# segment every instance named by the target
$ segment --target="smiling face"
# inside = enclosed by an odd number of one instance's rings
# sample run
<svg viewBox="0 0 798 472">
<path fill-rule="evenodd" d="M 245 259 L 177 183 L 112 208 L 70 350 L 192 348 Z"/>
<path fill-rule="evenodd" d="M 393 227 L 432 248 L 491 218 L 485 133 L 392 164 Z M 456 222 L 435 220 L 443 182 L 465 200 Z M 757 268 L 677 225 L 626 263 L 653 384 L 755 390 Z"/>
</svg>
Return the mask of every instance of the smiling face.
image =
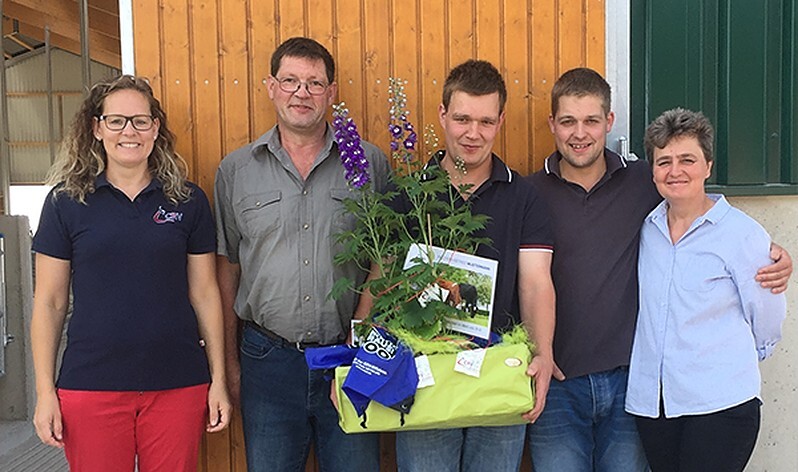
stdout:
<svg viewBox="0 0 798 472">
<path fill-rule="evenodd" d="M 301 57 L 284 56 L 281 60 L 279 69 L 276 76 L 269 78 L 268 88 L 269 96 L 273 101 L 277 115 L 278 123 L 280 127 L 300 133 L 318 131 L 320 127 L 324 127 L 326 112 L 332 103 L 336 90 L 336 83 L 331 83 L 321 95 L 311 95 L 303 83 L 295 93 L 286 92 L 281 89 L 278 81 L 289 77 L 304 83 L 316 81 L 328 84 L 325 65 L 322 59 L 309 59 Z"/>
<path fill-rule="evenodd" d="M 104 122 L 95 118 L 94 125 L 94 134 L 96 138 L 101 140 L 106 153 L 106 164 L 108 169 L 112 171 L 121 168 L 133 169 L 142 168 L 146 170 L 148 163 L 148 159 L 154 147 L 154 143 L 158 136 L 159 123 L 156 118 L 151 129 L 144 131 L 136 130 L 130 122 L 125 123 L 125 127 L 120 131 L 109 130 Z M 103 100 L 102 114 L 131 116 L 138 115 L 151 115 L 151 110 L 147 98 L 140 92 L 130 89 L 123 89 L 110 94 Z"/>
<path fill-rule="evenodd" d="M 705 197 L 704 183 L 711 173 L 712 162 L 708 162 L 705 158 L 701 147 L 696 138 L 689 136 L 681 136 L 673 139 L 663 148 L 655 148 L 653 152 L 653 180 L 660 194 L 670 202 L 699 201 Z"/>
<path fill-rule="evenodd" d="M 585 169 L 601 164 L 598 159 L 603 156 L 607 133 L 611 131 L 614 120 L 614 113 L 605 114 L 602 98 L 594 95 L 577 96 L 571 95 L 560 96 L 556 116 L 549 117 L 549 125 L 555 139 L 556 146 L 563 158 L 560 166 L 570 166 L 576 170 Z"/>
<path fill-rule="evenodd" d="M 452 156 L 459 156 L 463 161 L 467 170 L 473 170 L 482 169 L 490 165 L 493 144 L 504 120 L 504 113 L 499 111 L 500 103 L 498 92 L 485 95 L 471 95 L 462 91 L 455 91 L 452 95 L 447 109 L 441 104 L 439 108 L 439 117 L 441 125 L 444 131 L 447 153 Z"/>
</svg>

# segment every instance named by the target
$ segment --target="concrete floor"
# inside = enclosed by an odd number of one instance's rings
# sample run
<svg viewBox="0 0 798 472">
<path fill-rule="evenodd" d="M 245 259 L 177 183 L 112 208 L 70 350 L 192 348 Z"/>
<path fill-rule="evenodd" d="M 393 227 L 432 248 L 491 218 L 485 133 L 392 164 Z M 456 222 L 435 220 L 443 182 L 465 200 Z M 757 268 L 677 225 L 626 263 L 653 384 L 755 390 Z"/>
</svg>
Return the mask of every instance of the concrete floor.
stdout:
<svg viewBox="0 0 798 472">
<path fill-rule="evenodd" d="M 16 424 L 6 423 L 0 425 L 0 432 L 4 445 L 11 445 L 10 449 L 5 447 L 0 448 L 0 471 L 7 472 L 67 472 L 69 468 L 62 450 L 43 445 L 35 434 L 28 422 Z"/>
</svg>

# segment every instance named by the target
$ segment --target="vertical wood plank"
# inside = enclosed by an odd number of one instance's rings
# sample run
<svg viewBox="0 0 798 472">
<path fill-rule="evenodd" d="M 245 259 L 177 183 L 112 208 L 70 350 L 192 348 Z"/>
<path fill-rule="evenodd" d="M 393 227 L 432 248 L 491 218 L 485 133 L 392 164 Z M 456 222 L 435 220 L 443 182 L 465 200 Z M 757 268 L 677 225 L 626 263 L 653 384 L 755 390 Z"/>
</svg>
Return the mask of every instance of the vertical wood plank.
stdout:
<svg viewBox="0 0 798 472">
<path fill-rule="evenodd" d="M 203 439 L 204 453 L 204 464 L 206 472 L 226 472 L 232 470 L 232 463 L 230 439 L 230 429 L 228 428 L 223 431 L 211 434 L 206 433 Z"/>
<path fill-rule="evenodd" d="M 370 0 L 363 3 L 364 31 L 364 37 L 366 46 L 364 58 L 365 82 L 367 95 L 363 109 L 364 114 L 359 121 L 365 125 L 364 136 L 384 151 L 388 150 L 390 138 L 388 128 L 388 78 L 390 74 L 391 55 L 390 50 L 391 44 L 389 36 L 386 32 L 391 22 L 388 14 L 389 10 L 390 0 Z"/>
<path fill-rule="evenodd" d="M 532 168 L 532 158 L 529 148 L 531 129 L 530 111 L 529 72 L 528 64 L 530 58 L 529 23 L 529 17 L 526 5 L 513 0 L 505 0 L 504 5 L 504 29 L 502 33 L 502 40 L 504 44 L 504 74 L 508 92 L 508 102 L 505 111 L 506 115 L 504 124 L 505 144 L 503 157 L 510 167 L 523 174 L 527 174 Z"/>
<path fill-rule="evenodd" d="M 242 421 L 239 409 L 235 409 L 230 426 L 229 427 L 231 437 L 230 438 L 232 465 L 230 472 L 247 472 L 248 468 L 247 469 L 243 432 Z"/>
<path fill-rule="evenodd" d="M 447 0 L 448 36 L 448 62 L 447 72 L 452 68 L 467 60 L 476 56 L 474 1 Z"/>
<path fill-rule="evenodd" d="M 502 10 L 502 2 L 476 2 L 474 15 L 475 29 L 474 39 L 475 49 L 475 58 L 491 62 L 502 74 L 506 82 L 508 79 L 505 66 L 502 59 L 504 54 L 502 39 L 505 21 Z M 508 129 L 505 123 L 496 139 L 493 151 L 502 158 L 506 158 L 506 137 Z"/>
<path fill-rule="evenodd" d="M 380 458 L 380 472 L 397 472 L 395 445 L 395 433 L 391 432 L 392 433 L 380 433 L 380 447 L 381 451 Z"/>
<path fill-rule="evenodd" d="M 317 41 L 326 47 L 330 52 L 334 54 L 334 37 L 333 33 L 334 23 L 333 2 L 330 0 L 307 0 L 307 36 Z"/>
<path fill-rule="evenodd" d="M 197 469 L 198 472 L 209 472 L 208 466 L 207 443 L 207 434 L 204 434 L 201 440 L 199 452 L 198 464 Z"/>
<path fill-rule="evenodd" d="M 303 36 L 307 36 L 306 27 L 306 18 L 307 12 L 305 8 L 305 2 L 302 0 L 276 0 L 279 16 L 280 42 L 284 41 L 292 37 Z M 267 0 L 254 0 L 257 1 L 269 1 Z"/>
<path fill-rule="evenodd" d="M 193 153 L 192 133 L 193 129 L 191 117 L 192 113 L 191 92 L 192 83 L 188 33 L 189 25 L 187 0 L 163 0 L 162 11 L 164 25 L 170 25 L 163 29 L 162 54 L 164 59 L 162 67 L 164 98 L 162 102 L 164 106 L 169 112 L 168 117 L 169 127 L 177 137 L 176 150 L 188 161 L 191 176 L 196 165 Z"/>
<path fill-rule="evenodd" d="M 338 101 L 344 101 L 350 112 L 350 116 L 355 120 L 363 135 L 367 139 L 367 126 L 368 121 L 365 115 L 365 106 L 366 94 L 364 54 L 362 47 L 362 13 L 360 0 L 336 0 L 335 19 L 337 43 L 334 53 L 338 70 Z"/>
<path fill-rule="evenodd" d="M 604 75 L 606 64 L 606 28 L 605 24 L 606 20 L 606 5 L 605 0 L 585 0 L 585 21 L 584 19 L 586 57 L 583 64 L 591 68 Z"/>
<path fill-rule="evenodd" d="M 247 39 L 248 13 L 246 0 L 220 0 L 219 19 L 219 36 L 221 45 L 220 78 L 222 117 L 222 152 L 226 154 L 245 144 L 251 140 L 249 121 L 250 106 L 249 97 L 248 43 Z"/>
<path fill-rule="evenodd" d="M 531 84 L 532 133 L 533 137 L 532 148 L 533 161 L 538 164 L 532 168 L 536 170 L 543 161 L 554 149 L 554 143 L 548 123 L 548 117 L 551 111 L 550 98 L 551 89 L 558 76 L 557 59 L 557 45 L 559 41 L 557 34 L 557 0 L 534 0 L 529 3 L 532 13 L 532 44 Z"/>
<path fill-rule="evenodd" d="M 307 31 L 306 36 L 317 41 L 325 47 L 332 54 L 336 64 L 336 72 L 333 80 L 337 82 L 338 78 L 338 70 L 339 60 L 335 51 L 334 24 L 333 1 L 329 0 L 306 0 L 307 5 L 306 8 L 307 15 L 306 26 Z M 327 114 L 328 122 L 332 119 L 332 110 L 330 109 Z M 335 102 L 339 101 L 336 96 Z"/>
<path fill-rule="evenodd" d="M 476 27 L 474 36 L 475 50 L 475 58 L 489 61 L 502 71 L 503 65 L 501 61 L 503 50 L 502 38 L 506 20 L 512 22 L 513 18 L 503 16 L 503 7 L 502 2 L 476 2 L 475 15 L 475 21 Z"/>
<path fill-rule="evenodd" d="M 404 0 L 391 0 L 390 5 L 393 29 L 392 40 L 392 66 L 391 76 L 405 80 L 405 91 L 407 95 L 407 109 L 409 113 L 408 118 L 415 128 L 418 136 L 417 156 L 423 160 L 427 157 L 422 150 L 424 121 L 421 111 L 423 107 L 422 89 L 423 83 L 423 70 L 420 59 L 420 37 L 419 12 L 417 0 L 410 1 Z M 390 158 L 390 148 L 383 149 Z M 386 119 L 388 119 L 388 106 L 386 102 Z"/>
<path fill-rule="evenodd" d="M 161 50 L 160 45 L 162 38 L 162 30 L 160 14 L 160 8 L 157 2 L 150 0 L 133 0 L 132 5 L 134 40 L 134 58 L 137 75 L 147 78 L 156 97 L 163 98 L 163 92 L 161 88 Z"/>
<path fill-rule="evenodd" d="M 419 50 L 423 52 L 420 57 L 421 69 L 421 77 L 419 81 L 421 100 L 421 120 L 415 124 L 419 129 L 419 140 L 422 141 L 424 126 L 433 125 L 440 141 L 439 148 L 443 148 L 445 139 L 438 118 L 438 108 L 441 103 L 442 91 L 449 65 L 447 58 L 448 35 L 444 2 L 424 0 L 419 0 L 420 22 L 420 45 Z"/>
<path fill-rule="evenodd" d="M 204 191 L 209 198 L 213 199 L 213 181 L 218 163 L 221 158 L 221 113 L 219 95 L 219 64 L 217 33 L 217 12 L 215 0 L 190 0 L 189 11 L 189 33 L 192 68 L 191 73 L 193 113 L 192 152 L 194 156 L 192 178 Z M 232 469 L 230 439 L 230 429 L 217 433 L 204 435 L 200 460 L 200 469 L 204 472 L 227 472 Z"/>
<path fill-rule="evenodd" d="M 570 69 L 584 64 L 585 56 L 584 28 L 585 8 L 584 0 L 559 0 L 557 6 L 558 24 L 557 28 L 558 46 L 558 75 Z"/>
<path fill-rule="evenodd" d="M 276 121 L 274 108 L 271 100 L 268 95 L 267 80 L 270 75 L 270 62 L 271 56 L 280 42 L 279 27 L 276 18 L 277 13 L 276 6 L 277 0 L 256 0 L 249 2 L 250 20 L 247 32 L 249 45 L 247 58 L 250 70 L 250 86 L 249 90 L 251 99 L 249 111 L 251 125 L 249 140 L 252 141 L 264 133 L 274 125 Z"/>
<path fill-rule="evenodd" d="M 222 117 L 219 78 L 220 74 L 217 29 L 218 18 L 215 0 L 192 0 L 191 9 L 190 27 L 192 71 L 192 84 L 194 92 L 192 97 L 194 113 L 192 119 L 195 125 L 192 133 L 194 161 L 193 179 L 212 199 L 213 181 L 218 163 L 222 157 L 221 121 Z M 219 443 L 215 436 L 208 442 L 212 447 Z"/>
</svg>

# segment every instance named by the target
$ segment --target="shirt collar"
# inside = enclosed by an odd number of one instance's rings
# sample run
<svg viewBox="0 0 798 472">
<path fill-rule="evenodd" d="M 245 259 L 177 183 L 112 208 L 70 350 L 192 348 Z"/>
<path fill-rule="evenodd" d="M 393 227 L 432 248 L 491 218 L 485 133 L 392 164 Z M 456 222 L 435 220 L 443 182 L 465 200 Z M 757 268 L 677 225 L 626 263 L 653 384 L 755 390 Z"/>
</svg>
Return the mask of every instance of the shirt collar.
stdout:
<svg viewBox="0 0 798 472">
<path fill-rule="evenodd" d="M 250 144 L 250 152 L 257 157 L 259 148 L 266 146 L 272 155 L 277 156 L 279 151 L 283 149 L 280 139 L 279 127 L 276 125 Z M 321 155 L 325 156 L 329 155 L 333 145 L 335 144 L 334 137 L 334 133 L 330 124 L 326 122 L 325 136 L 324 134 L 325 143 Z"/>
<path fill-rule="evenodd" d="M 701 217 L 714 224 L 718 223 L 729 211 L 731 207 L 723 194 L 707 194 L 708 197 L 716 203 Z"/>
<path fill-rule="evenodd" d="M 497 182 L 503 182 L 510 183 L 513 179 L 513 175 L 511 170 L 499 157 L 494 154 L 491 154 L 492 163 L 491 174 L 488 181 L 492 183 Z M 446 150 L 438 150 L 432 157 L 429 162 L 425 165 L 425 169 L 431 166 L 435 166 L 440 167 L 440 163 L 446 154 Z M 427 174 L 422 175 L 422 181 L 428 178 Z"/>
<path fill-rule="evenodd" d="M 107 179 L 106 173 L 103 170 L 95 179 L 94 185 L 95 191 L 102 187 L 108 187 L 115 188 Z M 161 182 L 156 178 L 152 178 L 148 186 L 143 189 L 141 193 L 143 193 L 155 189 L 161 189 L 163 186 Z"/>
<path fill-rule="evenodd" d="M 708 211 L 696 219 L 696 221 L 690 226 L 694 227 L 704 223 L 705 221 L 716 225 L 729 211 L 731 207 L 723 194 L 707 194 L 707 197 L 716 202 Z M 654 222 L 659 221 L 666 221 L 667 216 L 668 202 L 664 200 L 647 216 L 646 220 Z"/>
<path fill-rule="evenodd" d="M 620 169 L 626 168 L 628 164 L 625 158 L 605 147 L 604 150 L 604 157 L 606 164 L 606 171 L 605 175 L 610 176 L 612 175 Z M 562 180 L 564 180 L 561 174 L 560 163 L 562 156 L 559 151 L 556 151 L 549 156 L 548 156 L 544 162 L 544 168 L 547 175 L 553 175 Z"/>
</svg>

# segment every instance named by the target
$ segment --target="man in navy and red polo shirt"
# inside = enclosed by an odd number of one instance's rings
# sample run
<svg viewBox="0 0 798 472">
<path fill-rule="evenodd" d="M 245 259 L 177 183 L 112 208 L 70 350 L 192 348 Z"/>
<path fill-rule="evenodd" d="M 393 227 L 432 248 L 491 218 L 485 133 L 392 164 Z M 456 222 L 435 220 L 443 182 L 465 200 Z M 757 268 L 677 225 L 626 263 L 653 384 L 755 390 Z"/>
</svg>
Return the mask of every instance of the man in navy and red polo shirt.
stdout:
<svg viewBox="0 0 798 472">
<path fill-rule="evenodd" d="M 544 405 L 553 367 L 552 340 L 554 325 L 554 293 L 550 273 L 550 267 L 553 250 L 546 207 L 531 186 L 492 152 L 493 144 L 504 120 L 504 107 L 507 95 L 504 80 L 494 66 L 485 61 L 469 60 L 453 69 L 446 80 L 439 112 L 440 122 L 445 134 L 446 149 L 437 153 L 429 164 L 444 168 L 455 186 L 470 185 L 468 192 L 459 194 L 455 205 L 470 204 L 472 213 L 489 215 L 490 219 L 485 229 L 475 236 L 491 238 L 491 243 L 480 245 L 476 255 L 499 260 L 492 329 L 502 331 L 514 324 L 525 323 L 538 349 L 527 373 L 535 376 L 536 406 L 526 417 L 533 419 L 539 415 Z M 399 470 L 414 471 L 471 470 L 490 470 L 503 471 L 518 470 L 522 455 L 526 426 L 482 427 L 421 431 L 404 431 L 397 433 L 397 459 Z"/>
</svg>

